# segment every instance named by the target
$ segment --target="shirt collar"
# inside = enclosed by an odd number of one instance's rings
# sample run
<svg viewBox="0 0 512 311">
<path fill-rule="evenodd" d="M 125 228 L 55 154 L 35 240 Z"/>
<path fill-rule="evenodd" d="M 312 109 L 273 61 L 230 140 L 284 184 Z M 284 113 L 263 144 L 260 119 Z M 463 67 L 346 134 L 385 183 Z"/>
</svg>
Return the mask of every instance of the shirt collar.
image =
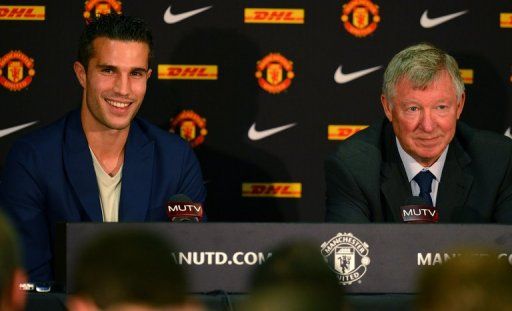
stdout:
<svg viewBox="0 0 512 311">
<path fill-rule="evenodd" d="M 446 158 L 449 145 L 445 148 L 438 160 L 430 167 L 424 167 L 420 164 L 403 149 L 398 139 L 395 136 L 396 143 L 400 157 L 404 166 L 409 182 L 422 170 L 429 170 L 436 178 L 437 182 L 441 181 L 442 172 Z"/>
</svg>

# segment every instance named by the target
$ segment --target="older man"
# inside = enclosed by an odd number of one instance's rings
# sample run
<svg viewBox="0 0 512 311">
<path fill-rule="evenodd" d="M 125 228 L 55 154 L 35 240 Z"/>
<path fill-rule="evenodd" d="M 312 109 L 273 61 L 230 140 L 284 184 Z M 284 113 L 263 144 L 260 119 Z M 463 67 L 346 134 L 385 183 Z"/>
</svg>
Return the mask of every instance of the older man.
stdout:
<svg viewBox="0 0 512 311">
<path fill-rule="evenodd" d="M 340 222 L 402 222 L 400 208 L 414 196 L 420 196 L 425 204 L 436 206 L 440 222 L 512 222 L 512 143 L 504 136 L 474 129 L 459 121 L 465 102 L 464 86 L 456 61 L 443 51 L 429 44 L 419 44 L 405 49 L 393 57 L 385 72 L 381 100 L 387 120 L 370 127 L 342 143 L 334 154 L 326 162 L 327 198 L 327 221 Z"/>
</svg>

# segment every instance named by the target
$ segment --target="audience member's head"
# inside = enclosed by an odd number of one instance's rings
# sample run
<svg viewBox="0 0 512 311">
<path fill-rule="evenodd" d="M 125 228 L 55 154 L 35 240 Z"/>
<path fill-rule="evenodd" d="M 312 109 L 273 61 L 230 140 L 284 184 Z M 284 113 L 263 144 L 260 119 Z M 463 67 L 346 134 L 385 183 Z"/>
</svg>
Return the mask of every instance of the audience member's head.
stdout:
<svg viewBox="0 0 512 311">
<path fill-rule="evenodd" d="M 301 242 L 295 242 L 283 246 L 272 252 L 272 256 L 261 266 L 253 274 L 251 295 L 242 306 L 243 310 L 250 311 L 255 310 L 279 311 L 294 310 L 298 311 L 317 310 L 333 310 L 338 311 L 344 309 L 344 293 L 334 274 L 328 267 L 317 245 Z"/>
<path fill-rule="evenodd" d="M 0 214 L 0 311 L 23 310 L 25 305 L 26 297 L 26 293 L 19 288 L 19 284 L 26 282 L 27 278 L 26 275 L 21 267 L 20 254 L 15 233 L 11 226 L 2 214 Z"/>
<path fill-rule="evenodd" d="M 512 268 L 507 257 L 503 259 L 497 259 L 497 254 L 492 252 L 472 251 L 463 251 L 460 256 L 449 260 L 441 265 L 437 265 L 425 270 L 420 279 L 417 303 L 418 310 L 448 310 L 453 311 L 492 310 L 497 311 L 512 310 Z M 488 256 L 482 256 L 477 254 L 488 254 Z"/>
<path fill-rule="evenodd" d="M 122 310 L 202 310 L 202 308 L 187 299 L 187 290 L 184 272 L 181 267 L 173 262 L 171 255 L 173 249 L 167 242 L 150 232 L 128 230 L 126 231 L 105 233 L 85 246 L 77 262 L 74 273 L 74 278 L 76 291 L 68 300 L 69 309 L 73 311 L 84 310 L 107 310 L 111 311 Z"/>
</svg>

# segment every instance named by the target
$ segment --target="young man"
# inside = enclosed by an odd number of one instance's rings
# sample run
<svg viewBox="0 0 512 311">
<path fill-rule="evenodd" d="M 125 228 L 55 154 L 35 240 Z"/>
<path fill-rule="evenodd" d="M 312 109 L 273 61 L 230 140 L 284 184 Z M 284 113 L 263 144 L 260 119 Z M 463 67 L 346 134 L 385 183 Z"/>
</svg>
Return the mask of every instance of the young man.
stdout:
<svg viewBox="0 0 512 311">
<path fill-rule="evenodd" d="M 402 222 L 400 209 L 413 196 L 421 196 L 424 202 L 437 208 L 440 222 L 512 222 L 512 142 L 502 135 L 473 129 L 459 121 L 465 102 L 464 86 L 456 61 L 443 51 L 429 44 L 421 44 L 409 47 L 395 55 L 389 64 L 384 75 L 383 92 L 381 100 L 387 120 L 355 135 L 340 145 L 336 153 L 326 161 L 327 193 L 327 220 L 335 222 Z"/>
<path fill-rule="evenodd" d="M 75 75 L 83 88 L 81 110 L 72 111 L 60 120 L 21 139 L 14 144 L 7 158 L 0 187 L 0 194 L 5 202 L 5 208 L 12 217 L 22 237 L 26 256 L 26 265 L 32 281 L 52 281 L 52 271 L 53 243 L 56 223 L 87 221 L 97 222 L 138 221 L 168 221 L 165 208 L 166 201 L 175 194 L 184 194 L 196 202 L 203 202 L 205 198 L 202 176 L 197 159 L 186 143 L 180 139 L 136 116 L 145 95 L 147 82 L 152 72 L 149 66 L 152 49 L 152 35 L 141 19 L 112 14 L 100 17 L 89 24 L 81 35 L 78 59 L 74 64 Z"/>
</svg>

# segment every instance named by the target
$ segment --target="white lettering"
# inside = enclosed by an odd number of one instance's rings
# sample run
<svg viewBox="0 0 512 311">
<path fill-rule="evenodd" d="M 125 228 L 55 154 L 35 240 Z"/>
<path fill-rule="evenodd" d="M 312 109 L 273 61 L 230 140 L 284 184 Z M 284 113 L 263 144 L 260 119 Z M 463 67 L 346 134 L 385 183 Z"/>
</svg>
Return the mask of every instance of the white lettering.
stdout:
<svg viewBox="0 0 512 311">
<path fill-rule="evenodd" d="M 431 253 L 427 253 L 425 257 L 424 256 L 422 253 L 418 253 L 417 264 L 418 265 L 428 265 L 430 266 L 432 262 L 432 255 Z"/>
<path fill-rule="evenodd" d="M 245 254 L 244 259 L 245 263 L 252 265 L 256 264 L 258 260 L 258 256 L 253 252 L 249 252 Z"/>
</svg>

